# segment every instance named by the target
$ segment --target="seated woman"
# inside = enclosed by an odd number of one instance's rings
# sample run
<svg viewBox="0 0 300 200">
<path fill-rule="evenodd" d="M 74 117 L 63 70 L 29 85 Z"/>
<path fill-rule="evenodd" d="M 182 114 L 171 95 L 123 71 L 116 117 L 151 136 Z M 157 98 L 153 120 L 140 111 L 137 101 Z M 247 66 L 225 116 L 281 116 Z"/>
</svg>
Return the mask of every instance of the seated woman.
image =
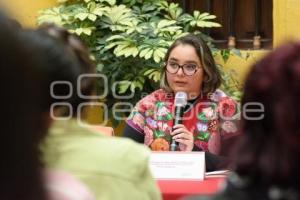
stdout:
<svg viewBox="0 0 300 200">
<path fill-rule="evenodd" d="M 195 35 L 190 34 L 177 39 L 169 48 L 165 57 L 165 61 L 161 76 L 161 89 L 155 91 L 138 102 L 131 114 L 128 118 L 122 136 L 131 138 L 150 147 L 154 151 L 170 151 L 170 144 L 172 139 L 179 143 L 177 150 L 182 151 L 206 151 L 206 165 L 208 171 L 226 167 L 228 150 L 232 138 L 238 134 L 236 121 L 239 111 L 237 104 L 223 92 L 217 89 L 221 83 L 221 78 L 209 48 L 201 38 Z M 174 95 L 178 92 L 186 92 L 188 103 L 184 110 L 183 118 L 183 122 L 173 127 L 173 121 L 172 112 L 174 109 Z"/>
<path fill-rule="evenodd" d="M 51 126 L 49 133 L 42 147 L 45 163 L 49 168 L 63 170 L 68 172 L 87 185 L 94 195 L 96 199 L 160 199 L 160 194 L 148 168 L 149 150 L 143 146 L 123 138 L 110 137 L 96 133 L 85 127 L 80 126 L 77 119 L 81 116 L 80 106 L 90 101 L 90 100 L 78 95 L 77 90 L 86 96 L 92 95 L 94 90 L 95 82 L 94 78 L 83 78 L 78 82 L 80 76 L 86 74 L 95 74 L 95 67 L 91 61 L 87 50 L 79 39 L 64 29 L 53 26 L 45 26 L 36 31 L 28 31 L 23 34 L 23 38 L 31 47 L 30 51 L 40 60 L 39 70 L 44 76 L 45 83 L 44 94 L 47 98 L 43 106 L 48 117 L 50 112 L 53 117 L 63 117 L 66 113 L 72 115 L 72 119 L 66 120 L 56 120 L 49 118 L 49 122 Z"/>
<path fill-rule="evenodd" d="M 43 100 L 43 95 L 44 87 L 36 82 L 42 83 L 42 78 L 37 69 L 38 63 L 35 56 L 29 53 L 26 43 L 19 36 L 20 28 L 14 25 L 14 21 L 12 21 L 0 13 L 0 90 L 3 95 L 0 99 L 0 106 L 1 112 L 0 119 L 1 129 L 0 152 L 1 157 L 0 168 L 0 199 L 7 200 L 15 200 L 19 199 L 26 200 L 75 200 L 74 196 L 79 200 L 93 200 L 93 198 L 84 186 L 70 175 L 64 172 L 51 171 L 44 169 L 41 159 L 41 153 L 39 149 L 39 145 L 46 135 L 47 131 L 48 125 L 44 119 L 44 110 L 39 106 Z M 54 189 L 53 185 L 61 188 L 59 189 Z"/>
<path fill-rule="evenodd" d="M 242 119 L 242 137 L 235 149 L 235 173 L 228 179 L 225 187 L 220 193 L 213 197 L 191 198 L 202 200 L 208 199 L 219 200 L 278 200 L 293 200 L 300 199 L 300 137 L 300 75 L 300 42 L 291 42 L 280 47 L 255 64 L 248 77 L 245 84 L 244 95 L 242 99 L 242 104 L 244 108 Z M 247 108 L 252 110 L 247 113 Z M 258 112 L 253 112 L 255 108 Z"/>
</svg>

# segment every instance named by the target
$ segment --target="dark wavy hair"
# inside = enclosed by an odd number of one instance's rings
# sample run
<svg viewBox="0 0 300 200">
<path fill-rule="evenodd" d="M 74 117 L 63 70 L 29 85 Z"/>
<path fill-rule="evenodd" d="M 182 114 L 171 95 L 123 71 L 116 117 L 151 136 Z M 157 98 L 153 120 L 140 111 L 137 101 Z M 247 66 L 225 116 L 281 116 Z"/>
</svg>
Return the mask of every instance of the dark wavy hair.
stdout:
<svg viewBox="0 0 300 200">
<path fill-rule="evenodd" d="M 259 182 L 265 185 L 296 186 L 300 186 L 300 104 L 300 42 L 292 42 L 283 45 L 254 65 L 246 81 L 242 101 L 242 106 L 249 102 L 260 102 L 264 107 L 264 118 L 261 120 L 248 120 L 243 118 L 242 128 L 243 136 L 242 140 L 237 150 L 236 170 L 238 174 L 252 178 L 255 182 Z M 258 113 L 252 113 L 250 116 L 256 115 Z"/>
<path fill-rule="evenodd" d="M 161 73 L 161 78 L 160 87 L 165 90 L 169 92 L 173 92 L 169 85 L 167 81 L 166 74 L 166 66 L 165 66 L 169 58 L 169 56 L 173 49 L 178 46 L 183 44 L 187 44 L 192 46 L 195 50 L 198 56 L 204 70 L 204 78 L 203 83 L 198 83 L 202 85 L 202 90 L 203 94 L 207 94 L 213 92 L 220 86 L 222 79 L 213 57 L 211 51 L 205 41 L 199 36 L 193 34 L 189 34 L 175 40 L 171 46 L 169 48 L 165 56 L 164 61 L 164 66 Z"/>
<path fill-rule="evenodd" d="M 46 194 L 44 190 L 42 176 L 42 163 L 40 159 L 40 155 L 39 145 L 46 134 L 47 125 L 43 117 L 43 111 L 39 105 L 42 100 L 42 85 L 35 83 L 41 80 L 38 72 L 34 70 L 35 66 L 34 57 L 28 53 L 27 45 L 19 37 L 20 27 L 16 27 L 10 23 L 10 19 L 0 13 L 0 89 L 1 93 L 0 104 L 0 111 L 1 109 L 0 120 L 1 137 L 0 144 L 0 199 L 7 200 L 14 200 L 18 199 L 27 200 L 42 200 L 46 199 Z"/>
<path fill-rule="evenodd" d="M 78 79 L 80 75 L 87 74 L 94 74 L 96 69 L 94 64 L 89 57 L 89 52 L 87 48 L 77 36 L 70 33 L 65 29 L 56 26 L 52 24 L 44 24 L 36 30 L 27 30 L 22 33 L 22 38 L 30 43 L 30 51 L 38 60 L 39 64 L 38 69 L 44 77 L 44 85 L 46 85 L 44 96 L 49 98 L 44 103 L 45 110 L 49 110 L 50 106 L 54 103 L 63 102 L 67 102 L 71 104 L 73 109 L 73 115 L 76 115 L 78 106 L 80 103 L 88 101 L 88 100 L 78 95 L 77 89 L 79 89 L 82 94 L 86 96 L 92 94 L 95 88 L 95 78 L 82 78 L 79 86 L 78 83 Z M 72 95 L 68 99 L 55 98 L 50 92 L 50 85 L 56 81 L 68 81 L 73 89 Z M 54 86 L 52 92 L 57 96 L 64 96 L 70 93 L 70 86 L 63 84 L 59 84 Z"/>
</svg>

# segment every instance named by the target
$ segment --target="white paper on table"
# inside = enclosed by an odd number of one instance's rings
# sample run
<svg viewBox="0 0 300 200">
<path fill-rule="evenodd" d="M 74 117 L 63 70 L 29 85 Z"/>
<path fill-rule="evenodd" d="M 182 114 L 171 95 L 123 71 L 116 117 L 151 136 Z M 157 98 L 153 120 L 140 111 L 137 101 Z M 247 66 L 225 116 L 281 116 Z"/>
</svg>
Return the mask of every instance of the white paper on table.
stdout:
<svg viewBox="0 0 300 200">
<path fill-rule="evenodd" d="M 152 152 L 150 158 L 149 166 L 152 173 L 155 179 L 178 180 L 195 180 L 200 181 L 204 180 L 205 170 L 205 152 Z"/>
</svg>

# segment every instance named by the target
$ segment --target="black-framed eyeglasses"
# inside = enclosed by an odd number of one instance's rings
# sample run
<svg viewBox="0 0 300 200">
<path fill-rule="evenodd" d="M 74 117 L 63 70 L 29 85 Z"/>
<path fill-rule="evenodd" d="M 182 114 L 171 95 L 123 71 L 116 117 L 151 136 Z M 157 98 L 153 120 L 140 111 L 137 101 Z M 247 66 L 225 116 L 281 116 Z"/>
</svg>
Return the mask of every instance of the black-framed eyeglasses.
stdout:
<svg viewBox="0 0 300 200">
<path fill-rule="evenodd" d="M 189 63 L 181 65 L 177 63 L 172 61 L 168 61 L 166 64 L 166 71 L 171 74 L 175 74 L 180 70 L 178 69 L 182 68 L 183 73 L 188 76 L 192 76 L 193 75 L 201 68 L 197 66 L 197 65 L 193 63 Z"/>
</svg>

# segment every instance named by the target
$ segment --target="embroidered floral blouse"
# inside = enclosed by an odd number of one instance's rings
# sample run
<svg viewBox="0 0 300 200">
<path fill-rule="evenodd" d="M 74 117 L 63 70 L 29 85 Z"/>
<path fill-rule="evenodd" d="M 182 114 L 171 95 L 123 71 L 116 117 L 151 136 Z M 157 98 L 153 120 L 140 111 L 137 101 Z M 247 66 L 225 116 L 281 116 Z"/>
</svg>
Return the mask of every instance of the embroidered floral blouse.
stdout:
<svg viewBox="0 0 300 200">
<path fill-rule="evenodd" d="M 239 108 L 234 100 L 225 95 L 225 93 L 220 90 L 218 90 L 213 93 L 204 97 L 200 96 L 186 106 L 182 122 L 190 132 L 192 132 L 194 136 L 194 146 L 198 149 L 218 155 L 221 153 L 222 141 L 238 134 L 237 124 L 237 120 L 239 116 Z M 150 147 L 154 151 L 167 151 L 170 149 L 171 133 L 173 125 L 173 119 L 172 115 L 174 108 L 174 96 L 161 89 L 159 89 L 139 101 L 134 108 L 127 120 L 127 124 L 144 136 L 144 144 Z"/>
</svg>

